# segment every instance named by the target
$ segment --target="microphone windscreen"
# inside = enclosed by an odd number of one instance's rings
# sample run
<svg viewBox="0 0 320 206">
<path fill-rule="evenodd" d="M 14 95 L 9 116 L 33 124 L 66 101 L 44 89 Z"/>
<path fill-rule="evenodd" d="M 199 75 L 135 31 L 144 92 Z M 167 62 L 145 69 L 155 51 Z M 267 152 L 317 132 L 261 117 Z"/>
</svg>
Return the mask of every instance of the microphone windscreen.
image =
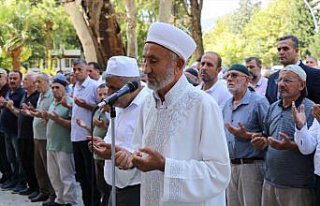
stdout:
<svg viewBox="0 0 320 206">
<path fill-rule="evenodd" d="M 139 86 L 139 85 L 138 81 L 131 81 L 133 82 L 128 82 L 127 84 L 129 88 L 130 92 L 132 92 L 136 90 Z"/>
</svg>

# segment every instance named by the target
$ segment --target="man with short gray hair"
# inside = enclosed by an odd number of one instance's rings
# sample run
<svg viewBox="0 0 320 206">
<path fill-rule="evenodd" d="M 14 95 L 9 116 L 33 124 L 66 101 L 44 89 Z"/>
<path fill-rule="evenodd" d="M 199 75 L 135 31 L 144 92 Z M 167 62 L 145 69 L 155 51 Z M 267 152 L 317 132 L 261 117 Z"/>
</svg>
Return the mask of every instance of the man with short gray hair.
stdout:
<svg viewBox="0 0 320 206">
<path fill-rule="evenodd" d="M 88 141 L 86 137 L 89 135 L 87 131 L 79 126 L 77 123 L 77 119 L 82 119 L 91 130 L 91 118 L 93 109 L 96 107 L 98 97 L 97 92 L 98 83 L 94 80 L 89 77 L 87 70 L 88 66 L 85 60 L 81 59 L 76 59 L 73 63 L 73 68 L 74 76 L 76 80 L 75 86 L 73 92 L 73 99 L 74 103 L 72 107 L 71 132 L 71 140 L 73 144 L 74 158 L 75 162 L 76 174 L 77 179 L 80 183 L 82 191 L 82 198 L 85 206 L 96 206 L 100 205 L 100 195 L 97 189 L 95 180 L 94 175 L 95 175 L 93 166 L 94 166 L 92 154 L 89 150 L 88 145 Z M 93 202 L 91 196 L 94 193 Z M 92 189 L 94 190 L 92 193 Z"/>
</svg>

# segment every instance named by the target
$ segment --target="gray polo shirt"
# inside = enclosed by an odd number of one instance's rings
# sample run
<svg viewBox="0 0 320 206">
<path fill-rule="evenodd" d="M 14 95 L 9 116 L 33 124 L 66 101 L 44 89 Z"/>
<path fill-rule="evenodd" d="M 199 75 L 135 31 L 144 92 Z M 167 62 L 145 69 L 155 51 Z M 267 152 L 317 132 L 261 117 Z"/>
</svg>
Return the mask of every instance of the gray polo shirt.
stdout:
<svg viewBox="0 0 320 206">
<path fill-rule="evenodd" d="M 263 96 L 251 91 L 248 88 L 240 103 L 236 108 L 233 108 L 233 98 L 229 99 L 223 109 L 224 123 L 230 123 L 234 127 L 238 127 L 238 122 L 242 123 L 245 127 L 247 131 L 252 132 L 263 132 L 263 122 L 266 114 L 269 107 L 269 103 L 267 99 Z M 228 144 L 229 154 L 231 159 L 238 158 L 251 158 L 253 157 L 264 158 L 265 152 L 254 148 L 252 145 L 250 140 L 244 139 L 240 137 L 236 137 L 232 134 L 225 128 Z"/>
<path fill-rule="evenodd" d="M 47 139 L 46 132 L 46 122 L 43 118 L 39 118 L 35 117 L 33 121 L 33 127 L 34 135 L 34 139 L 38 139 L 43 140 Z M 53 101 L 53 97 L 50 88 L 48 91 L 43 94 L 41 93 L 38 99 L 37 104 L 37 110 L 49 111 L 48 110 L 50 105 Z"/>
<path fill-rule="evenodd" d="M 265 162 L 266 166 L 265 180 L 276 187 L 285 188 L 291 187 L 298 188 L 310 188 L 314 186 L 314 177 L 313 172 L 314 168 L 313 163 L 313 154 L 309 155 L 303 155 L 299 152 L 294 152 L 290 150 L 278 150 L 268 145 Z M 266 116 L 265 123 L 265 128 L 264 132 L 266 136 L 271 136 L 279 140 L 283 139 L 277 133 L 281 132 L 285 133 L 294 141 L 295 124 L 292 118 L 291 111 L 291 106 L 288 108 L 282 108 L 282 101 L 278 100 L 271 105 Z M 305 110 L 308 128 L 310 127 L 313 121 L 312 110 L 313 102 L 306 98 L 300 97 L 295 103 L 298 108 L 302 102 L 305 106 Z"/>
</svg>

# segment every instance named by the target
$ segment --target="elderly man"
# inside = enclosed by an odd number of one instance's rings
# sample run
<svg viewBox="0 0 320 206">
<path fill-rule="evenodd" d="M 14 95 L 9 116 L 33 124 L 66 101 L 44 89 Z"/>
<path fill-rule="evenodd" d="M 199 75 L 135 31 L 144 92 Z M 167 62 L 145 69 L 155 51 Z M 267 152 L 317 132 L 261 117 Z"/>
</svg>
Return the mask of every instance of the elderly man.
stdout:
<svg viewBox="0 0 320 206">
<path fill-rule="evenodd" d="M 82 191 L 82 198 L 85 206 L 93 206 L 100 205 L 100 196 L 96 186 L 96 182 L 91 181 L 96 179 L 94 177 L 93 179 L 94 173 L 92 154 L 89 150 L 88 145 L 88 141 L 86 137 L 88 135 L 88 131 L 80 127 L 77 123 L 77 119 L 82 119 L 90 128 L 91 124 L 91 119 L 92 111 L 95 107 L 98 98 L 97 91 L 98 83 L 94 80 L 91 79 L 88 75 L 88 67 L 87 62 L 81 59 L 78 59 L 73 62 L 73 69 L 76 82 L 73 92 L 73 97 L 74 103 L 72 108 L 71 131 L 71 140 L 73 144 L 73 148 L 75 164 L 77 179 L 80 183 Z M 91 198 L 92 194 L 95 196 Z"/>
<path fill-rule="evenodd" d="M 140 110 L 145 98 L 149 93 L 147 89 L 143 88 L 139 84 L 139 88 L 134 92 L 127 94 L 122 97 L 115 103 L 117 115 L 115 122 L 115 137 L 117 148 L 117 150 L 124 150 L 124 148 L 133 150 L 132 143 L 135 126 L 137 122 Z M 136 60 L 132 58 L 123 56 L 114 56 L 109 59 L 106 72 L 106 84 L 108 88 L 108 95 L 110 95 L 118 90 L 130 81 L 136 81 L 140 82 L 140 76 L 138 66 Z M 116 170 L 117 176 L 116 180 L 117 194 L 116 204 L 120 206 L 124 206 L 128 205 L 135 206 L 140 206 L 140 172 L 136 169 L 128 171 L 118 169 Z M 112 167 L 110 159 L 110 150 L 107 154 L 102 156 L 107 160 L 105 166 L 105 178 L 108 184 L 112 185 Z M 107 143 L 111 143 L 111 130 L 108 130 L 105 140 Z M 99 144 L 98 147 L 93 147 L 98 154 L 104 153 L 99 150 Z"/>
<path fill-rule="evenodd" d="M 13 175 L 11 179 L 1 186 L 2 189 L 15 189 L 16 192 L 18 192 L 25 189 L 26 187 L 19 155 L 17 151 L 18 149 L 18 142 L 17 138 L 18 134 L 17 121 L 17 116 L 9 109 L 13 106 L 17 108 L 20 107 L 21 101 L 25 94 L 25 90 L 21 86 L 22 76 L 22 72 L 15 70 L 10 71 L 8 76 L 9 80 L 9 85 L 10 89 L 5 95 L 3 102 L 4 108 L 1 113 L 1 129 L 4 131 L 5 135 L 6 151 L 9 163 L 10 163 L 13 171 Z"/>
<path fill-rule="evenodd" d="M 249 57 L 245 59 L 246 66 L 248 69 L 250 73 L 251 79 L 250 77 L 250 82 L 254 89 L 257 93 L 263 95 L 264 97 L 266 92 L 268 81 L 268 79 L 262 76 L 261 72 L 262 64 L 261 60 L 257 57 Z"/>
<path fill-rule="evenodd" d="M 117 152 L 116 156 L 119 167 L 124 168 L 130 168 L 135 167 L 142 171 L 141 176 L 141 205 L 145 206 L 168 205 L 202 205 L 206 206 L 213 205 L 225 205 L 225 199 L 224 192 L 228 184 L 230 176 L 230 165 L 222 116 L 218 105 L 210 96 L 192 86 L 183 74 L 183 68 L 196 46 L 194 40 L 183 31 L 171 25 L 163 23 L 153 23 L 149 29 L 144 48 L 144 71 L 148 78 L 148 87 L 153 90 L 153 95 L 149 95 L 142 106 L 135 132 L 134 143 L 139 150 L 132 155 L 122 151 Z"/>
<path fill-rule="evenodd" d="M 264 132 L 265 137 L 257 136 L 252 140 L 252 144 L 259 149 L 267 149 L 265 163 L 266 163 L 265 180 L 263 185 L 262 204 L 264 206 L 275 205 L 273 206 L 288 205 L 293 206 L 310 205 L 314 205 L 314 193 L 313 188 L 315 183 L 313 173 L 313 155 L 304 155 L 299 152 L 298 147 L 293 138 L 295 131 L 295 123 L 292 118 L 291 107 L 293 100 L 298 108 L 301 104 L 305 104 L 305 111 L 307 126 L 310 127 L 313 121 L 312 110 L 313 102 L 306 98 L 307 93 L 306 86 L 306 73 L 300 66 L 294 65 L 288 65 L 280 71 L 278 81 L 278 89 L 281 99 L 272 104 L 269 109 L 264 122 L 265 127 Z"/>
<path fill-rule="evenodd" d="M 30 114 L 34 117 L 33 123 L 34 141 L 34 157 L 35 171 L 36 175 L 39 185 L 39 195 L 31 199 L 32 202 L 45 201 L 50 197 L 49 202 L 54 201 L 55 195 L 54 191 L 50 182 L 47 171 L 47 149 L 46 151 L 47 137 L 46 133 L 47 131 L 47 123 L 45 119 L 43 119 L 42 112 L 48 110 L 50 105 L 53 101 L 53 97 L 51 91 L 49 87 L 49 77 L 46 73 L 42 73 L 37 75 L 35 79 L 35 86 L 38 91 L 40 95 L 38 100 L 36 109 L 29 106 L 29 110 Z"/>
<path fill-rule="evenodd" d="M 43 111 L 43 116 L 47 121 L 47 164 L 49 177 L 56 194 L 55 202 L 48 202 L 43 204 L 43 206 L 70 205 L 77 205 L 77 197 L 76 188 L 75 173 L 72 144 L 70 139 L 71 113 L 71 109 L 62 105 L 62 99 L 69 104 L 72 104 L 72 99 L 66 93 L 67 81 L 58 78 L 54 78 L 51 87 L 54 99 L 49 108 L 48 111 Z"/>
<path fill-rule="evenodd" d="M 223 82 L 221 82 L 223 81 L 218 79 L 218 75 L 222 68 L 221 69 L 222 60 L 219 54 L 215 53 L 216 52 L 209 51 L 204 54 L 201 59 L 200 64 L 200 77 L 202 82 L 200 84 L 199 88 L 200 88 L 213 97 L 217 102 L 221 110 L 222 110 L 227 100 L 231 98 L 231 94 L 230 93 Z"/>
<path fill-rule="evenodd" d="M 302 63 L 302 62 L 299 58 L 299 43 L 298 38 L 292 35 L 288 35 L 282 37 L 278 39 L 278 43 L 277 47 L 279 60 L 282 65 L 285 66 L 292 64 L 299 65 L 305 72 L 307 76 L 306 82 L 307 86 L 308 93 L 307 97 L 316 103 L 320 103 L 320 70 L 310 67 Z M 277 80 L 279 77 L 279 71 L 270 76 L 268 82 L 267 90 L 266 92 L 266 96 L 270 103 L 271 104 L 279 99 L 279 93 L 277 85 Z"/>
<path fill-rule="evenodd" d="M 10 111 L 15 114 L 18 118 L 18 137 L 17 135 L 18 143 L 18 153 L 20 157 L 22 167 L 25 174 L 26 180 L 28 184 L 28 188 L 24 190 L 19 192 L 19 194 L 24 195 L 31 195 L 28 197 L 33 198 L 38 195 L 38 184 L 35 173 L 34 164 L 34 151 L 33 128 L 32 126 L 33 122 L 33 118 L 28 112 L 28 108 L 31 107 L 36 108 L 37 102 L 39 97 L 39 93 L 34 85 L 35 81 L 35 73 L 28 73 L 23 80 L 22 86 L 26 92 L 21 100 L 21 104 L 20 108 L 15 108 L 13 104 L 8 102 Z"/>
<path fill-rule="evenodd" d="M 250 79 L 250 74 L 247 68 L 240 64 L 233 64 L 226 74 L 227 86 L 233 97 L 227 101 L 223 111 L 223 115 L 226 126 L 226 133 L 229 149 L 229 153 L 231 160 L 231 180 L 227 190 L 227 202 L 229 206 L 238 205 L 260 205 L 261 199 L 263 180 L 264 179 L 262 171 L 264 156 L 265 152 L 254 148 L 250 142 L 252 134 L 248 132 L 262 133 L 263 129 L 263 120 L 267 112 L 269 105 L 268 100 L 263 96 L 259 95 L 255 92 L 250 91 L 248 87 Z"/>
<path fill-rule="evenodd" d="M 316 176 L 317 187 L 316 190 L 317 205 L 320 205 L 320 123 L 319 125 L 320 117 L 320 104 L 315 104 L 312 109 L 312 113 L 315 118 L 309 130 L 306 121 L 306 116 L 304 106 L 302 103 L 299 110 L 296 107 L 294 101 L 292 105 L 292 110 L 293 118 L 295 122 L 296 128 L 294 136 L 294 139 L 299 149 L 302 154 L 307 155 L 314 154 L 314 172 Z"/>
</svg>

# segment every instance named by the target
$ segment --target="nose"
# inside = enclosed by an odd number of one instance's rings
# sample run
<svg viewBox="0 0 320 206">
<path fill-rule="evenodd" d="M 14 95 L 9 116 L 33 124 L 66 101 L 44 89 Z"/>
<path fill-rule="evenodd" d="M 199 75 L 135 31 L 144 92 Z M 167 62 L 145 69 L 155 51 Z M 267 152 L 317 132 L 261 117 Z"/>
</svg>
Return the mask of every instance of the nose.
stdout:
<svg viewBox="0 0 320 206">
<path fill-rule="evenodd" d="M 152 71 L 151 70 L 149 65 L 146 60 L 143 64 L 143 67 L 142 67 L 144 74 L 148 74 Z"/>
</svg>

